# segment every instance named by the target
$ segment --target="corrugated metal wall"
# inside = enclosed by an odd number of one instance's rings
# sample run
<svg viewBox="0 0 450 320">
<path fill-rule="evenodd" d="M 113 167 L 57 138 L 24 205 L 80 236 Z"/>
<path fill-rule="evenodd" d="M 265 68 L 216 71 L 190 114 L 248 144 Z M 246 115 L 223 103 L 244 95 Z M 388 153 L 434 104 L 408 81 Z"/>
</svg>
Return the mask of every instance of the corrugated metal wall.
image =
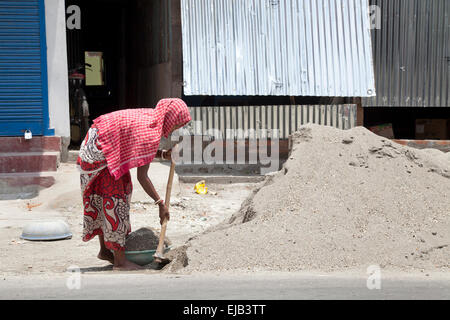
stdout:
<svg viewBox="0 0 450 320">
<path fill-rule="evenodd" d="M 199 106 L 190 107 L 190 112 L 192 117 L 192 121 L 188 127 L 191 134 L 200 135 L 207 135 L 208 131 L 212 132 L 211 129 L 217 130 L 220 134 L 222 138 L 233 138 L 233 136 L 227 136 L 227 130 L 232 129 L 242 129 L 238 137 L 243 138 L 270 137 L 264 130 L 279 129 L 278 139 L 287 139 L 290 134 L 298 130 L 299 126 L 309 123 L 331 126 L 342 129 L 349 129 L 356 126 L 356 105 L 281 105 L 279 106 L 223 106 L 219 107 Z M 261 136 L 257 136 L 255 132 L 252 133 L 250 129 L 256 129 L 260 131 Z"/>
<path fill-rule="evenodd" d="M 31 130 L 34 135 L 42 135 L 48 133 L 48 121 L 47 70 L 45 32 L 44 0 L 22 0 L 10 1 L 0 0 L 0 136 L 23 136 L 25 130 Z"/>
<path fill-rule="evenodd" d="M 450 105 L 450 29 L 449 18 L 450 0 L 371 0 L 370 3 L 379 7 L 381 15 L 381 29 L 372 31 L 377 94 L 377 98 L 363 99 L 363 105 L 368 106 L 417 106 L 421 107 L 434 106 L 445 107 Z"/>
<path fill-rule="evenodd" d="M 369 23 L 368 0 L 213 0 L 182 0 L 182 22 L 184 91 L 185 95 L 263 95 L 363 97 L 375 95 L 374 78 Z"/>
</svg>

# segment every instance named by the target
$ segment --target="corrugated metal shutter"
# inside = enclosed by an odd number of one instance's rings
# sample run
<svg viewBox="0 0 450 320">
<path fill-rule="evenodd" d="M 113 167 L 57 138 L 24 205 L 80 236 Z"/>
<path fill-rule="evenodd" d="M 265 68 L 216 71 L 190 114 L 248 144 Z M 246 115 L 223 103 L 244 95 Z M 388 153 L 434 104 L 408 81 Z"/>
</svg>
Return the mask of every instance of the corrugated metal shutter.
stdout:
<svg viewBox="0 0 450 320">
<path fill-rule="evenodd" d="M 380 16 L 381 28 L 372 32 L 377 93 L 377 98 L 363 98 L 363 106 L 373 107 L 450 107 L 450 0 L 434 0 L 430 1 L 416 0 L 370 0 L 371 5 L 377 6 L 380 10 Z"/>
<path fill-rule="evenodd" d="M 34 135 L 43 135 L 48 122 L 47 82 L 47 73 L 45 37 L 45 13 L 43 0 L 18 0 L 10 1 L 0 0 L 0 136 L 16 136 L 23 135 L 24 130 L 31 130 Z"/>
<path fill-rule="evenodd" d="M 356 105 L 350 104 L 348 105 L 275 105 L 253 106 L 223 106 L 219 107 L 205 106 L 194 106 L 190 107 L 190 112 L 193 119 L 186 128 L 194 135 L 201 135 L 206 136 L 220 133 L 220 137 L 230 139 L 234 136 L 228 136 L 229 130 L 243 130 L 237 132 L 238 139 L 251 139 L 271 136 L 286 139 L 302 125 L 309 123 L 335 127 L 345 130 L 352 128 L 356 126 Z M 266 134 L 266 130 L 272 131 L 272 134 Z M 278 134 L 273 134 L 275 130 L 279 130 Z"/>
<path fill-rule="evenodd" d="M 210 0 L 206 1 L 190 0 L 182 0 L 182 32 L 184 95 L 240 95 L 360 97 L 369 97 L 375 95 L 374 73 L 373 68 L 368 0 Z"/>
</svg>

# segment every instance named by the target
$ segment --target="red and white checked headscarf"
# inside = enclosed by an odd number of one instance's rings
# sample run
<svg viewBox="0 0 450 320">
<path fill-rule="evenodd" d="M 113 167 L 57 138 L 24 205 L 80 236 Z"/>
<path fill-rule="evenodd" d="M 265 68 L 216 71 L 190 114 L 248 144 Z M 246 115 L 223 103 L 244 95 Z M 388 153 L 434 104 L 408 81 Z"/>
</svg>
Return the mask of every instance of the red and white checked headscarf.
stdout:
<svg viewBox="0 0 450 320">
<path fill-rule="evenodd" d="M 93 121 L 99 130 L 99 134 L 98 141 L 102 148 L 103 153 L 106 159 L 109 170 L 116 180 L 131 169 L 145 165 L 153 161 L 157 151 L 162 136 L 167 138 L 174 126 L 187 124 L 191 119 L 188 107 L 182 99 L 164 99 L 159 101 L 155 109 L 150 108 L 130 109 L 121 110 L 100 116 Z"/>
</svg>

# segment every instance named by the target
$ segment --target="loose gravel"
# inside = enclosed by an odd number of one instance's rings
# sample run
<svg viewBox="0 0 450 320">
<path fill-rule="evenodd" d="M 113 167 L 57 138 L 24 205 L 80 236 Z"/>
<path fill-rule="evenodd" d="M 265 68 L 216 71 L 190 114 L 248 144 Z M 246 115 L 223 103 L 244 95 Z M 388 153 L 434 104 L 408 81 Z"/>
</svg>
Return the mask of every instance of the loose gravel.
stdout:
<svg viewBox="0 0 450 320">
<path fill-rule="evenodd" d="M 256 270 L 272 270 L 291 271 L 304 270 L 339 271 L 376 265 L 385 268 L 416 269 L 443 271 L 450 270 L 450 155 L 436 150 L 418 150 L 397 144 L 360 127 L 345 131 L 334 128 L 308 124 L 292 135 L 293 146 L 290 157 L 281 171 L 267 178 L 242 205 L 241 210 L 228 221 L 187 242 L 187 265 L 184 271 Z"/>
</svg>

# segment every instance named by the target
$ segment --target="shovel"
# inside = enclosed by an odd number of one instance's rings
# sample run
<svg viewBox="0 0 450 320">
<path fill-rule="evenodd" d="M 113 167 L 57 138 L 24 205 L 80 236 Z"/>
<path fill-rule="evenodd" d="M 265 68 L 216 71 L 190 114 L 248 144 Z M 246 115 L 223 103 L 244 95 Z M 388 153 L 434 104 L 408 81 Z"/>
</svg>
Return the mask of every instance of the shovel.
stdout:
<svg viewBox="0 0 450 320">
<path fill-rule="evenodd" d="M 166 230 L 168 221 L 165 217 L 162 223 L 160 236 L 158 245 L 155 254 L 153 255 L 154 259 L 157 263 L 164 263 L 168 261 L 168 259 L 164 257 L 163 253 L 164 249 L 164 243 Z M 167 186 L 166 188 L 165 205 L 166 205 L 168 209 L 170 205 L 170 198 L 172 187 L 173 179 L 175 168 L 175 163 L 172 159 L 170 169 Z"/>
</svg>

